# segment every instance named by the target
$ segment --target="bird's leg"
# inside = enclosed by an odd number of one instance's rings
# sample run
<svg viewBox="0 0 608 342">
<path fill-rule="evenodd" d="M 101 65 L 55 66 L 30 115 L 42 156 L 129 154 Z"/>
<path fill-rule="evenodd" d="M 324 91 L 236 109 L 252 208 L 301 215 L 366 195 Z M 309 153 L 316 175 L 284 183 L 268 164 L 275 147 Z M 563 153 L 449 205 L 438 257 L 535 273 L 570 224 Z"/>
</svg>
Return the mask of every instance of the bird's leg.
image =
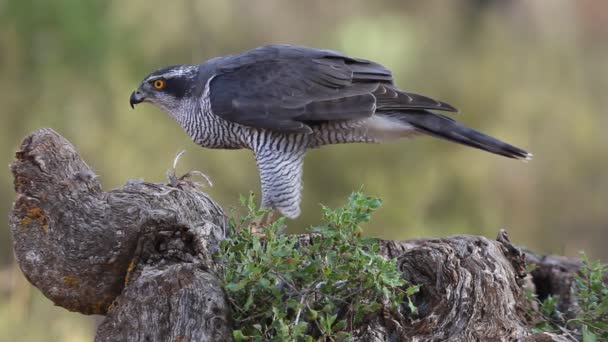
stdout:
<svg viewBox="0 0 608 342">
<path fill-rule="evenodd" d="M 273 209 L 267 213 L 265 223 L 264 221 L 264 226 L 269 226 L 274 223 L 276 214 L 276 211 Z"/>
<path fill-rule="evenodd" d="M 271 208 L 279 211 L 284 216 L 291 219 L 298 217 L 300 213 L 300 204 L 302 184 L 302 173 L 305 148 L 287 152 L 270 149 L 260 149 L 255 151 L 256 161 L 260 175 L 262 194 L 262 208 Z"/>
<path fill-rule="evenodd" d="M 214 186 L 208 176 L 201 172 L 196 170 L 192 170 L 188 172 L 180 177 L 176 177 L 176 169 L 178 161 L 185 152 L 185 150 L 183 150 L 178 153 L 173 162 L 172 168 L 168 170 L 167 174 L 168 180 L 168 185 L 177 188 L 181 188 L 187 186 L 194 188 L 201 187 L 204 185 L 202 183 L 191 180 L 192 176 L 197 175 L 203 178 L 209 186 Z"/>
</svg>

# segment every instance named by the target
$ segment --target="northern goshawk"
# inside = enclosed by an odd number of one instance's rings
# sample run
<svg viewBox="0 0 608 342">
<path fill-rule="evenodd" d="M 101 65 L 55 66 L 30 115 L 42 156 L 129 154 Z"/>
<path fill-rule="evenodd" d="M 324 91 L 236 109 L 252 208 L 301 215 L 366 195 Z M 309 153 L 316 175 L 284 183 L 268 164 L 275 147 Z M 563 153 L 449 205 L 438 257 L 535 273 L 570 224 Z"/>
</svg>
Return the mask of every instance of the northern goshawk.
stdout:
<svg viewBox="0 0 608 342">
<path fill-rule="evenodd" d="M 296 218 L 300 213 L 301 186 L 303 160 L 307 150 L 325 145 L 344 143 L 378 143 L 419 134 L 428 135 L 480 149 L 514 159 L 531 159 L 530 153 L 472 129 L 434 111 L 457 112 L 454 106 L 425 96 L 404 91 L 395 86 L 391 72 L 382 65 L 368 60 L 349 57 L 334 51 L 286 45 L 272 45 L 261 47 L 238 54 L 215 58 L 198 65 L 179 65 L 163 68 L 148 75 L 130 97 L 130 106 L 143 102 L 150 102 L 168 113 L 177 121 L 196 143 L 204 147 L 218 149 L 250 149 L 254 153 L 260 174 L 263 207 L 276 209 L 288 218 Z"/>
</svg>

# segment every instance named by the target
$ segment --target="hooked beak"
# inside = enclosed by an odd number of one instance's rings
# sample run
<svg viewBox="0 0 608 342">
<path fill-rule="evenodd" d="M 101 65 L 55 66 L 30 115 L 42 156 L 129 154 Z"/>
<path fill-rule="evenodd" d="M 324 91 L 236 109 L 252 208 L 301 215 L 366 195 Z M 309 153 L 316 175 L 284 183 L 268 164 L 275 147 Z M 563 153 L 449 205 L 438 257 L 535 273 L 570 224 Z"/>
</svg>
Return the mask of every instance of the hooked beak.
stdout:
<svg viewBox="0 0 608 342">
<path fill-rule="evenodd" d="M 144 101 L 145 97 L 145 95 L 138 89 L 131 94 L 130 99 L 130 105 L 134 110 L 135 105 L 140 103 Z"/>
</svg>

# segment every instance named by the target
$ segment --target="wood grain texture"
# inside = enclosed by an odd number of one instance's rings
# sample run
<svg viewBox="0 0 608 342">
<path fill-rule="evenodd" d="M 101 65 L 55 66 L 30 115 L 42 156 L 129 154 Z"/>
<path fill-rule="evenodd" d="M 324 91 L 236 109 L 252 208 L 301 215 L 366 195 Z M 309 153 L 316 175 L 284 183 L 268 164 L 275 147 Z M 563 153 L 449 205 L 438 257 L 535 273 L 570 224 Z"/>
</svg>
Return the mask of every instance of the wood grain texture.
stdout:
<svg viewBox="0 0 608 342">
<path fill-rule="evenodd" d="M 136 181 L 109 192 L 103 192 L 93 172 L 68 141 L 50 129 L 40 129 L 25 139 L 11 167 L 15 180 L 16 199 L 9 218 L 16 257 L 23 272 L 29 281 L 58 306 L 86 314 L 108 314 L 96 338 L 101 341 L 147 341 L 176 340 L 180 336 L 188 336 L 194 340 L 230 340 L 228 308 L 218 280 L 213 273 L 214 265 L 212 257 L 225 233 L 226 219 L 221 209 L 204 193 L 187 187 L 182 189 L 159 184 Z"/>
<path fill-rule="evenodd" d="M 524 262 L 518 250 L 511 245 L 504 231 L 499 234 L 499 242 L 478 236 L 456 236 L 444 239 L 423 240 L 399 256 L 399 268 L 407 279 L 414 284 L 421 283 L 426 284 L 421 289 L 421 296 L 424 300 L 419 309 L 422 318 L 413 323 L 411 331 L 421 340 L 475 341 L 518 340 L 530 335 L 526 317 L 527 302 L 520 284 L 525 274 L 518 272 Z"/>
<path fill-rule="evenodd" d="M 220 241 L 225 238 L 226 219 L 221 208 L 204 193 L 191 186 L 175 187 L 132 180 L 119 189 L 104 192 L 92 171 L 68 141 L 50 129 L 40 129 L 25 139 L 11 167 L 15 180 L 16 200 L 9 217 L 16 258 L 27 279 L 57 305 L 79 313 L 107 315 L 97 331 L 96 341 L 232 341 L 232 324 L 226 299 L 216 272 L 222 267 L 214 262 L 213 255 Z M 537 256 L 532 253 L 523 253 L 510 242 L 505 232 L 501 231 L 496 240 L 475 236 L 459 235 L 441 239 L 421 239 L 406 241 L 381 241 L 381 254 L 387 258 L 395 258 L 404 278 L 423 287 L 415 299 L 420 315 L 409 323 L 398 323 L 381 313 L 353 331 L 352 341 L 563 341 L 563 337 L 553 334 L 532 334 L 528 306 L 523 287 L 526 282 L 546 294 L 568 294 L 573 276 L 581 265 L 576 259 Z M 526 257 L 538 266 L 530 276 L 526 271 Z M 300 246 L 310 243 L 310 235 L 299 235 Z M 569 297 L 563 306 L 576 307 L 575 300 Z"/>
</svg>

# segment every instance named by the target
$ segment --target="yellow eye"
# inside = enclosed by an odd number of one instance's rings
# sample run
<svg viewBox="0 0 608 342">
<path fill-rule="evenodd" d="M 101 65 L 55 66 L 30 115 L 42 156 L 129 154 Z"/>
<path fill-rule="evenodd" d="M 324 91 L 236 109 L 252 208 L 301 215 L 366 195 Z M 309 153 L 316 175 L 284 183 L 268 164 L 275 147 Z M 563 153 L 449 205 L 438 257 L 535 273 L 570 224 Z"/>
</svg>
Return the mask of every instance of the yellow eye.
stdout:
<svg viewBox="0 0 608 342">
<path fill-rule="evenodd" d="M 161 79 L 154 80 L 152 84 L 155 89 L 160 90 L 164 88 L 165 86 L 165 81 Z"/>
</svg>

